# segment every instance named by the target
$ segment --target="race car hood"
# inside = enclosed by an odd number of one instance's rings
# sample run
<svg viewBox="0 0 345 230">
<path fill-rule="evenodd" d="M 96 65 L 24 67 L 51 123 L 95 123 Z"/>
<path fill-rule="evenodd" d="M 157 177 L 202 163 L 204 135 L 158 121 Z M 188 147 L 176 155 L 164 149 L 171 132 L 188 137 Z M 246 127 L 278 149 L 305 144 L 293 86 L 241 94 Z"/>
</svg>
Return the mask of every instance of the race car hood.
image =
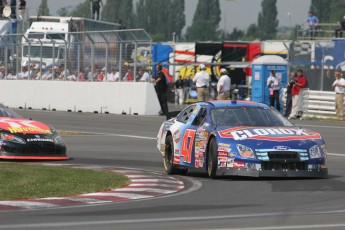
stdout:
<svg viewBox="0 0 345 230">
<path fill-rule="evenodd" d="M 309 146 L 314 143 L 319 143 L 323 142 L 320 134 L 316 132 L 310 130 L 302 129 L 298 127 L 246 127 L 240 126 L 242 127 L 233 127 L 229 128 L 219 127 L 217 130 L 217 134 L 223 142 L 231 142 L 235 141 L 239 143 L 246 143 L 252 147 L 256 148 L 260 146 L 265 147 L 272 145 L 276 146 L 277 142 L 282 146 L 288 145 L 289 146 L 293 145 L 297 145 L 301 147 L 305 144 Z"/>
<path fill-rule="evenodd" d="M 32 120 L 30 120 L 22 118 L 14 118 L 5 117 L 1 118 L 0 119 L 0 129 L 3 130 L 7 131 L 12 134 L 52 134 L 52 131 L 50 127 L 40 122 Z"/>
</svg>

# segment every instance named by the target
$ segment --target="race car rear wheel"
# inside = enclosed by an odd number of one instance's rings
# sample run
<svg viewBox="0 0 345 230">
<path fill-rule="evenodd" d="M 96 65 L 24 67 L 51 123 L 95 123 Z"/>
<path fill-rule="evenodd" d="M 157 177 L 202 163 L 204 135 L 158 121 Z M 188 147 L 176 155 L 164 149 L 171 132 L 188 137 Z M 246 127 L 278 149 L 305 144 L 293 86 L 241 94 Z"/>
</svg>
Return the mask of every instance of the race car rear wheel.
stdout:
<svg viewBox="0 0 345 230">
<path fill-rule="evenodd" d="M 183 174 L 187 173 L 188 169 L 187 167 L 179 166 L 178 166 L 173 163 L 174 159 L 174 146 L 172 136 L 168 136 L 166 137 L 165 146 L 165 153 L 163 161 L 164 167 L 168 175 L 177 174 Z"/>
<path fill-rule="evenodd" d="M 209 177 L 214 179 L 216 178 L 216 174 L 217 170 L 218 158 L 216 140 L 215 138 L 212 138 L 210 142 L 210 143 L 207 160 L 207 172 Z"/>
</svg>

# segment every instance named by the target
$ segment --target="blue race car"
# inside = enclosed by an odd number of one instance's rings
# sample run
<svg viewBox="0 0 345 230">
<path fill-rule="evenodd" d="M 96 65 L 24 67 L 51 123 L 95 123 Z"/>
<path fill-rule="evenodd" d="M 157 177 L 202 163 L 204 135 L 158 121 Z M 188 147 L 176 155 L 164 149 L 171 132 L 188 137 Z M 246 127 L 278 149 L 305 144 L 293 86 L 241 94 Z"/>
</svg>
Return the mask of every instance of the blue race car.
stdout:
<svg viewBox="0 0 345 230">
<path fill-rule="evenodd" d="M 326 164 L 327 152 L 325 143 L 319 133 L 297 127 L 284 118 L 278 111 L 266 104 L 247 101 L 211 101 L 209 102 L 200 102 L 190 105 L 176 115 L 177 116 L 166 121 L 161 125 L 157 138 L 157 146 L 163 157 L 164 168 L 168 174 L 182 174 L 187 172 L 189 168 L 202 168 L 207 171 L 209 177 L 214 178 L 221 176 L 282 177 L 305 177 L 328 178 L 328 170 Z"/>
</svg>

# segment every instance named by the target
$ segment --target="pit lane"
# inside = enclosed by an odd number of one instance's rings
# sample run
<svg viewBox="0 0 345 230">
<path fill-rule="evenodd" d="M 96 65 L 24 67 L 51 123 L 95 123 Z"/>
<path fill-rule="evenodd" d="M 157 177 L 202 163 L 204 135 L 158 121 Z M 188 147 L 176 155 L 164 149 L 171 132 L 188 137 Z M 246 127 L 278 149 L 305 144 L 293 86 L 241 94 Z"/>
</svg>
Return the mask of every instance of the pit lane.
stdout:
<svg viewBox="0 0 345 230">
<path fill-rule="evenodd" d="M 345 159 L 344 148 L 345 125 L 333 122 L 295 121 L 321 133 L 326 140 L 330 154 L 327 162 L 330 169 L 330 178 L 326 180 L 312 179 L 266 179 L 244 178 L 227 178 L 220 180 L 209 180 L 205 174 L 195 169 L 188 173 L 188 177 L 203 184 L 201 188 L 193 192 L 165 198 L 150 200 L 108 205 L 39 211 L 3 213 L 0 217 L 0 229 L 64 229 L 70 225 L 75 229 L 174 229 L 178 228 L 193 229 L 237 229 L 241 228 L 282 229 L 301 229 L 305 228 L 322 229 L 344 229 L 345 200 L 344 193 L 345 189 L 344 168 Z M 69 163 L 126 167 L 132 167 L 163 172 L 161 158 L 155 146 L 155 135 L 164 118 L 160 117 L 123 116 L 111 115 L 18 110 L 21 115 L 52 124 L 56 128 L 62 130 L 70 130 L 93 133 L 98 135 L 65 136 L 65 140 L 69 149 L 69 155 L 73 158 Z M 189 189 L 194 185 L 188 183 Z"/>
</svg>

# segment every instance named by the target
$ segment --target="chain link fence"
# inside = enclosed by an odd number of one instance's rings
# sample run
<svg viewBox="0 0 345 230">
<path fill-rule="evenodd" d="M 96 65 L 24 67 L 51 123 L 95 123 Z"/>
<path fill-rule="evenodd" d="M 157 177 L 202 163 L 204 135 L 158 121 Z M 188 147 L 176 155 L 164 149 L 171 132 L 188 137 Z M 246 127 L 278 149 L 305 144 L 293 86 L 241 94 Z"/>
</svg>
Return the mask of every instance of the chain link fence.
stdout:
<svg viewBox="0 0 345 230">
<path fill-rule="evenodd" d="M 140 79 L 144 71 L 148 71 L 151 65 L 151 52 L 152 38 L 142 29 L 137 29 L 133 30 L 95 31 L 88 32 L 52 33 L 7 34 L 5 35 L 0 35 L 0 78 L 8 80 L 17 79 L 40 80 L 102 81 L 136 81 Z"/>
<path fill-rule="evenodd" d="M 339 64 L 344 60 L 344 52 L 342 57 L 337 57 L 340 56 L 336 54 L 335 42 L 331 40 L 326 41 L 295 41 L 291 43 L 290 47 L 289 58 L 290 70 L 295 72 L 299 69 L 303 69 L 304 73 L 308 80 L 307 88 L 311 90 L 332 91 L 332 87 L 331 86 L 334 81 L 334 70 L 340 68 Z"/>
</svg>

